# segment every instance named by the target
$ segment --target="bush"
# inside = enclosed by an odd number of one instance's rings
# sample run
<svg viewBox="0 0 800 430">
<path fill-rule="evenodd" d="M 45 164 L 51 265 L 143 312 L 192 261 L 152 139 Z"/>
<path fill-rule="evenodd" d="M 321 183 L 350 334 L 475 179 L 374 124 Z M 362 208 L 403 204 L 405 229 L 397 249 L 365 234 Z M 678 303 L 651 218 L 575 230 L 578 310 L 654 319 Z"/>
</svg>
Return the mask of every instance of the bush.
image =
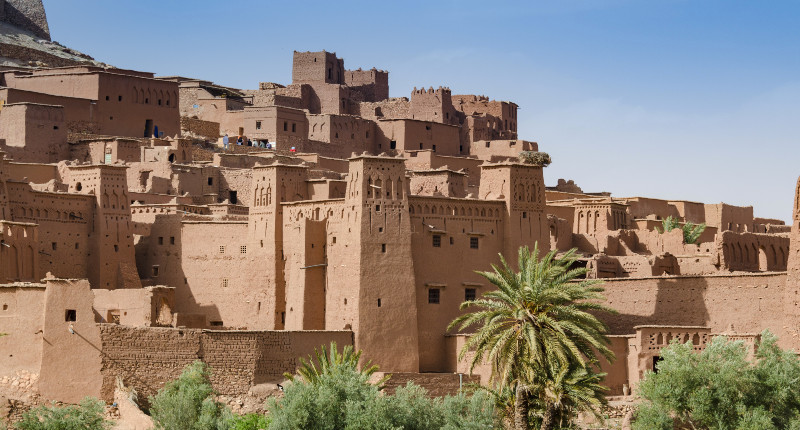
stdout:
<svg viewBox="0 0 800 430">
<path fill-rule="evenodd" d="M 268 418 L 258 414 L 253 413 L 242 416 L 233 416 L 228 423 L 229 427 L 229 430 L 264 430 L 268 428 L 269 424 Z"/>
<path fill-rule="evenodd" d="M 659 429 L 672 430 L 675 423 L 681 428 L 710 429 L 800 429 L 800 395 L 795 386 L 800 377 L 800 360 L 794 352 L 781 350 L 777 345 L 777 338 L 769 332 L 764 331 L 754 362 L 748 362 L 746 349 L 742 341 L 732 342 L 721 336 L 713 339 L 702 353 L 695 353 L 691 344 L 673 343 L 662 351 L 657 373 L 648 373 L 640 385 L 639 391 L 645 402 L 638 408 L 634 429 Z"/>
<path fill-rule="evenodd" d="M 335 345 L 331 345 L 330 355 L 323 349 L 317 356 L 318 366 L 311 361 L 304 361 L 298 372 L 301 377 L 292 377 L 284 392 L 283 399 L 270 399 L 268 405 L 271 429 L 330 429 L 389 430 L 470 429 L 474 430 L 495 428 L 495 417 L 493 401 L 487 393 L 479 393 L 469 397 L 462 395 L 440 399 L 427 397 L 426 389 L 411 384 L 397 389 L 394 395 L 386 395 L 380 392 L 377 386 L 368 381 L 377 368 L 368 365 L 360 369 L 357 364 L 360 352 L 353 354 L 347 347 L 342 355 L 337 352 Z"/>
<path fill-rule="evenodd" d="M 81 401 L 79 405 L 73 405 L 61 407 L 53 406 L 41 406 L 30 410 L 24 413 L 20 422 L 15 425 L 20 430 L 101 430 L 110 429 L 112 423 L 104 419 L 104 403 L 99 400 L 87 397 Z"/>
<path fill-rule="evenodd" d="M 186 367 L 178 379 L 167 383 L 154 397 L 150 397 L 150 412 L 157 429 L 168 430 L 226 430 L 233 418 L 231 413 L 220 403 L 215 400 L 214 391 L 209 380 L 209 372 L 207 366 L 202 362 L 198 360 Z"/>
</svg>

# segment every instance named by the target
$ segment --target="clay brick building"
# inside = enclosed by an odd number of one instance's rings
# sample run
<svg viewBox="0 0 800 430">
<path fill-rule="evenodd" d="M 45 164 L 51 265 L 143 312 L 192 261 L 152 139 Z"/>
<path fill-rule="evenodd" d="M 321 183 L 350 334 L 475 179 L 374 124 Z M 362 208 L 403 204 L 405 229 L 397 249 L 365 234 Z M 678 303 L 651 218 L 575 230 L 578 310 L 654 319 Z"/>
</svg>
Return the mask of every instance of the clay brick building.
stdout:
<svg viewBox="0 0 800 430">
<path fill-rule="evenodd" d="M 336 53 L 294 52 L 291 84 L 259 83 L 257 90 L 225 88 L 206 81 L 115 69 L 80 67 L 5 72 L 2 76 L 0 128 L 4 157 L 0 162 L 0 333 L 0 349 L 17 353 L 0 359 L 0 376 L 10 384 L 25 375 L 43 397 L 74 402 L 88 393 L 110 400 L 117 375 L 146 395 L 154 392 L 191 360 L 202 359 L 215 368 L 214 383 L 221 393 L 238 395 L 256 384 L 281 381 L 283 371 L 293 371 L 298 358 L 331 341 L 354 345 L 384 370 L 444 391 L 454 387 L 467 365 L 455 358 L 468 333 L 447 332 L 447 324 L 460 314 L 459 306 L 492 288 L 475 270 L 489 270 L 500 253 L 512 259 L 524 245 L 560 251 L 577 248 L 590 277 L 605 278 L 608 304 L 621 313 L 603 317 L 610 326 L 616 363 L 605 365 L 612 394 L 623 394 L 633 387 L 673 337 L 703 348 L 713 334 L 724 333 L 757 344 L 757 334 L 766 327 L 780 336 L 784 346 L 796 347 L 799 208 L 792 227 L 775 220 L 755 218 L 751 207 L 586 193 L 571 181 L 546 188 L 541 167 L 519 153 L 539 151 L 538 143 L 517 137 L 517 104 L 475 95 L 452 95 L 449 88 L 412 89 L 409 98 L 388 98 L 388 71 L 347 69 Z M 666 217 L 709 225 L 697 243 L 685 244 L 680 230 L 660 234 L 656 229 Z M 78 360 L 82 378 L 66 384 L 65 368 Z M 220 134 L 228 134 L 232 147 L 223 148 Z M 239 136 L 256 146 L 235 145 Z"/>
</svg>

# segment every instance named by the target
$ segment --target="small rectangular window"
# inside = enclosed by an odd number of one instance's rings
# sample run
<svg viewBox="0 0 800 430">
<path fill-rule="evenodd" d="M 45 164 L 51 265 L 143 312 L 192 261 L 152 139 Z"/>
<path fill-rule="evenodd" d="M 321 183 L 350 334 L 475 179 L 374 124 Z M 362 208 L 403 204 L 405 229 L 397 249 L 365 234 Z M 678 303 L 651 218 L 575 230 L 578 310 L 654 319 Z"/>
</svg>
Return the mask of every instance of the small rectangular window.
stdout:
<svg viewBox="0 0 800 430">
<path fill-rule="evenodd" d="M 207 183 L 210 187 L 211 186 L 213 185 L 213 177 L 209 177 L 207 181 Z"/>
<path fill-rule="evenodd" d="M 76 320 L 76 310 L 72 309 L 67 309 L 65 312 L 65 322 L 75 322 Z"/>
<path fill-rule="evenodd" d="M 464 300 L 467 301 L 472 301 L 476 299 L 476 289 L 474 288 L 467 288 L 465 289 L 465 293 Z"/>
<path fill-rule="evenodd" d="M 441 247 L 441 235 L 433 235 L 432 238 L 433 238 L 432 241 L 433 247 Z"/>
<path fill-rule="evenodd" d="M 375 211 L 378 212 L 380 212 L 380 205 L 376 205 L 375 207 Z"/>
<path fill-rule="evenodd" d="M 381 244 L 381 252 L 384 253 L 386 252 L 386 244 Z"/>
<path fill-rule="evenodd" d="M 419 149 L 422 150 L 423 148 L 423 143 L 420 143 L 419 145 Z"/>
<path fill-rule="evenodd" d="M 432 145 L 432 151 L 435 152 L 436 152 L 436 145 L 434 145 L 436 144 Z"/>
<path fill-rule="evenodd" d="M 436 288 L 430 288 L 428 291 L 428 303 L 431 304 L 439 304 L 440 302 L 440 289 Z"/>
<path fill-rule="evenodd" d="M 223 321 L 211 321 L 210 324 L 210 326 L 220 327 L 223 326 Z"/>
<path fill-rule="evenodd" d="M 75 244 L 75 249 L 79 249 L 79 244 L 77 241 Z"/>
<path fill-rule="evenodd" d="M 224 245 L 220 245 L 219 248 L 219 254 L 224 254 L 225 252 L 225 247 Z"/>
<path fill-rule="evenodd" d="M 170 244 L 173 245 L 175 244 L 175 237 L 173 236 L 171 237 L 170 238 Z"/>
<path fill-rule="evenodd" d="M 261 128 L 261 121 L 256 121 L 256 130 L 260 130 Z"/>
<path fill-rule="evenodd" d="M 486 144 L 486 148 L 489 148 L 490 146 L 490 142 L 487 141 Z"/>
<path fill-rule="evenodd" d="M 153 265 L 152 268 L 152 275 L 153 277 L 157 277 L 159 274 L 159 266 L 157 265 Z"/>
<path fill-rule="evenodd" d="M 163 245 L 163 237 L 158 237 L 158 243 L 159 245 Z"/>
<path fill-rule="evenodd" d="M 246 254 L 247 252 L 247 246 L 245 245 L 241 245 L 240 248 L 240 253 L 242 254 Z"/>
<path fill-rule="evenodd" d="M 292 132 L 296 132 L 296 124 L 294 123 L 292 123 Z"/>
<path fill-rule="evenodd" d="M 378 298 L 377 301 L 377 307 L 381 307 L 382 303 L 380 298 Z"/>
<path fill-rule="evenodd" d="M 52 242 L 51 245 L 52 250 L 57 250 L 57 244 L 56 242 Z"/>
<path fill-rule="evenodd" d="M 454 238 L 451 236 L 449 239 L 450 246 L 451 245 L 455 244 L 454 243 Z"/>
<path fill-rule="evenodd" d="M 470 237 L 470 248 L 473 249 L 478 249 L 479 247 L 479 238 L 477 237 Z"/>
<path fill-rule="evenodd" d="M 228 278 L 223 278 L 221 284 L 223 288 L 227 288 L 229 284 L 229 282 Z"/>
<path fill-rule="evenodd" d="M 522 212 L 522 218 L 527 218 L 527 212 Z"/>
<path fill-rule="evenodd" d="M 395 140 L 391 140 L 390 143 L 390 149 L 396 149 L 397 142 Z"/>
<path fill-rule="evenodd" d="M 288 131 L 288 122 L 284 122 L 283 125 L 283 129 L 284 131 Z"/>
</svg>

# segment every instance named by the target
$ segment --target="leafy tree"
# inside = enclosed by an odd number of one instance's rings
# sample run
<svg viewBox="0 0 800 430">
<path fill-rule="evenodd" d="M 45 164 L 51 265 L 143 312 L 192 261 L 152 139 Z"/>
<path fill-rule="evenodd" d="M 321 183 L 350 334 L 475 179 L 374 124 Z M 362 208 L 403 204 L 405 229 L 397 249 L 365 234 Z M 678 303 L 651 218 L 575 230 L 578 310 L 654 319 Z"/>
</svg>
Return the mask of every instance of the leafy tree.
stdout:
<svg viewBox="0 0 800 430">
<path fill-rule="evenodd" d="M 450 324 L 449 329 L 465 330 L 476 326 L 475 333 L 469 337 L 459 355 L 461 359 L 474 350 L 470 367 L 471 371 L 486 358 L 491 365 L 493 381 L 499 386 L 515 386 L 515 428 L 529 429 L 527 403 L 533 390 L 542 390 L 541 375 L 554 366 L 566 366 L 572 363 L 583 368 L 594 362 L 597 351 L 611 361 L 613 354 L 607 346 L 606 327 L 592 312 L 603 311 L 614 312 L 598 302 L 603 299 L 598 280 L 576 280 L 587 272 L 585 268 L 571 268 L 577 259 L 575 248 L 558 258 L 553 250 L 539 260 L 538 243 L 532 252 L 526 247 L 519 249 L 518 262 L 519 272 L 515 271 L 500 254 L 501 266 L 492 265 L 493 272 L 478 272 L 498 289 L 483 294 L 483 298 L 462 303 L 461 309 L 476 307 L 480 309 L 461 315 Z M 534 397 L 542 397 L 534 392 Z"/>
<path fill-rule="evenodd" d="M 103 430 L 110 429 L 112 423 L 104 418 L 105 407 L 102 401 L 87 397 L 81 401 L 79 405 L 71 405 L 62 407 L 52 406 L 39 406 L 24 413 L 20 422 L 15 425 L 20 430 Z"/>
<path fill-rule="evenodd" d="M 707 429 L 712 430 L 735 429 L 800 429 L 800 393 L 795 389 L 800 377 L 800 360 L 794 352 L 781 350 L 777 345 L 777 338 L 765 330 L 753 362 L 747 361 L 747 351 L 742 341 L 729 341 L 724 337 L 715 337 L 702 353 L 695 353 L 691 344 L 673 343 L 662 351 L 657 373 L 647 373 L 638 390 L 645 401 L 638 409 L 634 429 Z"/>
<path fill-rule="evenodd" d="M 150 412 L 157 429 L 166 430 L 220 430 L 228 428 L 229 422 L 232 418 L 230 411 L 214 399 L 215 394 L 209 379 L 209 370 L 204 362 L 197 360 L 186 367 L 178 379 L 168 383 L 154 396 L 150 398 Z"/>
</svg>

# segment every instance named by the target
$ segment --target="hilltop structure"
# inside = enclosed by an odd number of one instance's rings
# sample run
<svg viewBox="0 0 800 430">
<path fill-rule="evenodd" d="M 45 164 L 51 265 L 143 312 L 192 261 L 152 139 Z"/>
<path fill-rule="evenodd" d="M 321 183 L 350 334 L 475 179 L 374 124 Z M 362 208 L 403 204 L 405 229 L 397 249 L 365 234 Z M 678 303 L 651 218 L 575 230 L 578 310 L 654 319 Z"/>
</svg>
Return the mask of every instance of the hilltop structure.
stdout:
<svg viewBox="0 0 800 430">
<path fill-rule="evenodd" d="M 447 326 L 459 313 L 459 305 L 492 288 L 475 270 L 488 270 L 501 253 L 513 259 L 519 247 L 538 243 L 542 250 L 578 248 L 589 277 L 606 278 L 608 304 L 621 313 L 603 317 L 610 326 L 617 362 L 605 365 L 612 394 L 625 394 L 657 360 L 661 349 L 676 337 L 702 349 L 712 334 L 725 333 L 757 345 L 757 333 L 768 327 L 788 346 L 797 347 L 797 254 L 796 246 L 799 226 L 753 216 L 753 208 L 585 192 L 570 180 L 546 188 L 542 171 L 549 161 L 536 142 L 518 139 L 517 104 L 476 95 L 454 95 L 449 88 L 413 89 L 407 98 L 388 98 L 388 71 L 347 69 L 334 52 L 294 52 L 292 84 L 260 83 L 255 90 L 228 88 L 207 81 L 94 66 L 4 71 L 0 77 L 0 145 L 6 156 L 0 163 L 0 281 L 0 333 L 0 349 L 10 352 L 0 359 L 0 388 L 19 387 L 19 375 L 34 375 L 29 388 L 49 399 L 74 402 L 88 394 L 110 399 L 118 376 L 146 398 L 198 357 L 214 367 L 214 384 L 222 394 L 242 394 L 255 384 L 280 381 L 283 372 L 295 370 L 297 358 L 330 341 L 355 345 L 387 372 L 444 390 L 459 386 L 457 374 L 468 370 L 456 356 L 468 333 L 448 333 Z M 656 228 L 668 217 L 708 226 L 696 243 L 685 243 L 681 229 L 660 233 Z"/>
</svg>

